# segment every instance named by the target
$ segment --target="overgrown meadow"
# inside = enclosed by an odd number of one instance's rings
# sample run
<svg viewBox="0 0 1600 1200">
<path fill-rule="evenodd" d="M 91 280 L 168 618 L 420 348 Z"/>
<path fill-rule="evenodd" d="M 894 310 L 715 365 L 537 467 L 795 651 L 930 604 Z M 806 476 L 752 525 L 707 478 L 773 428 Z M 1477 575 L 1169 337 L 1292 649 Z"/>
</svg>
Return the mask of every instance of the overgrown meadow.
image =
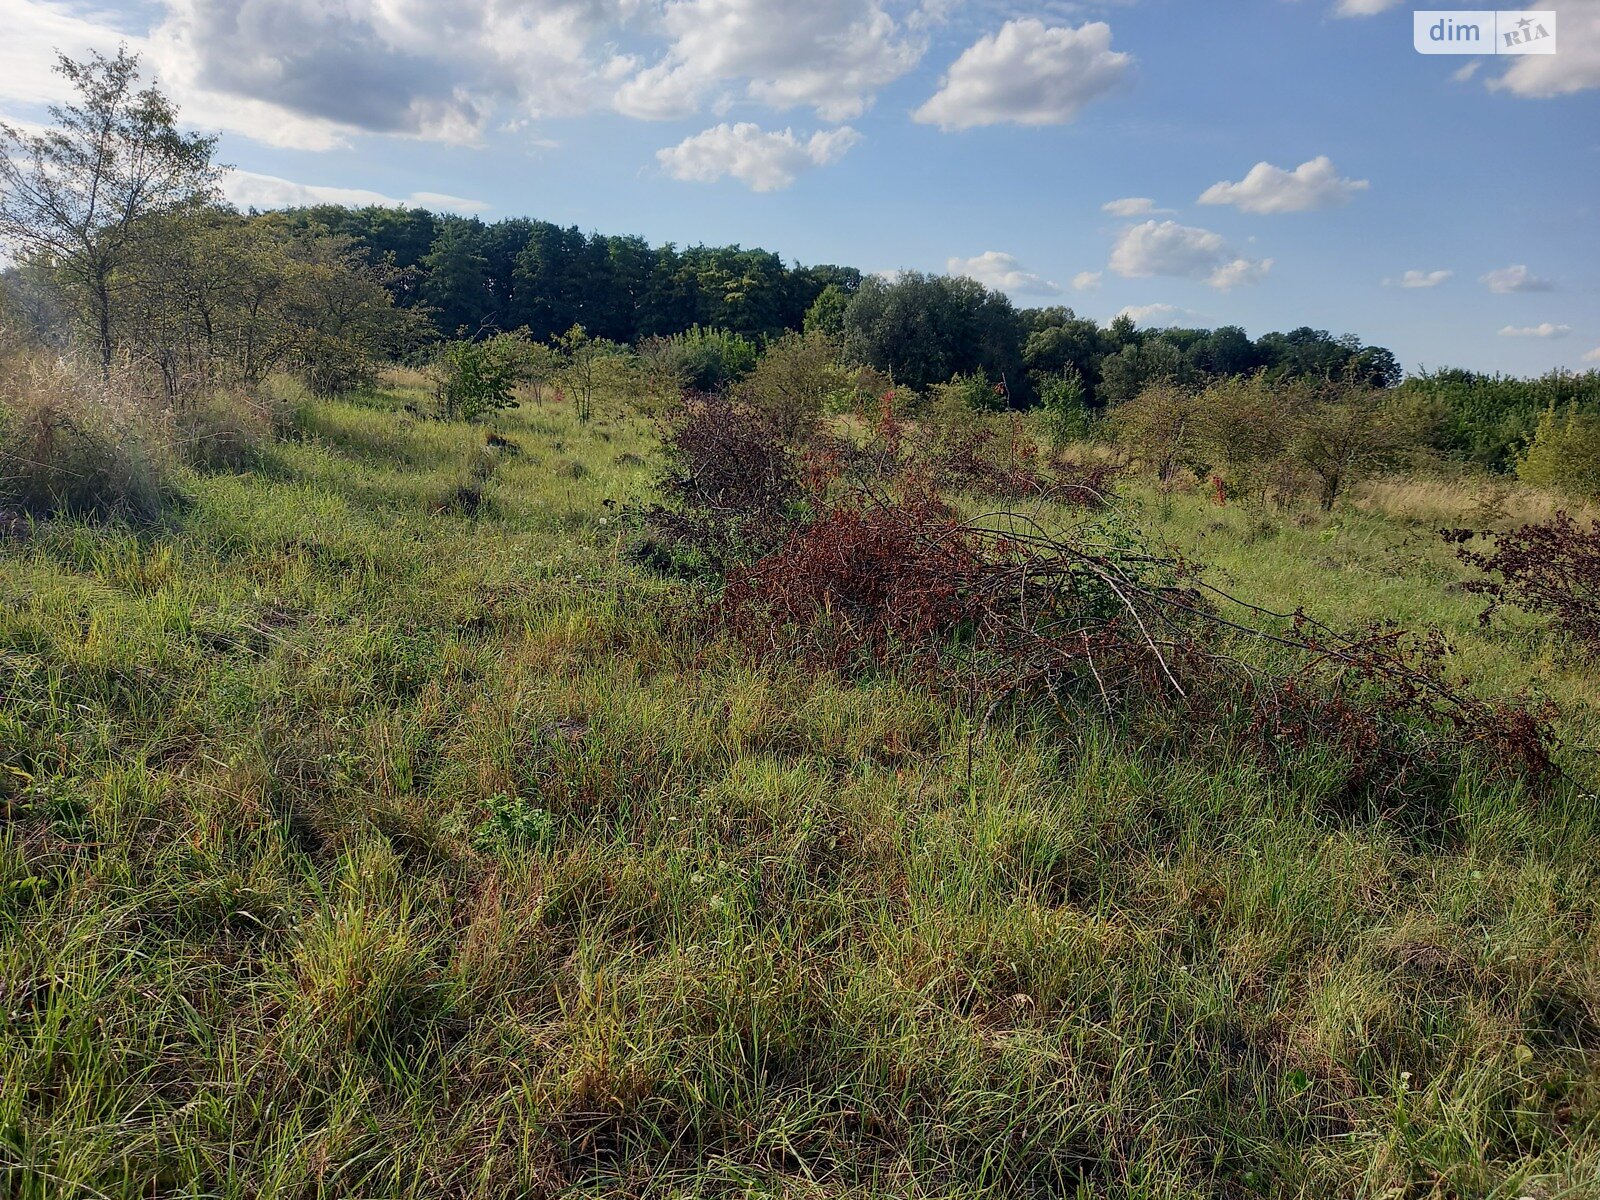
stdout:
<svg viewBox="0 0 1600 1200">
<path fill-rule="evenodd" d="M 352 400 L 303 404 L 293 432 L 244 470 L 184 475 L 185 502 L 157 527 L 56 519 L 0 542 L 0 920 L 0 1174 L 11 1196 L 1332 1196 L 1586 1197 L 1600 1175 L 1600 947 L 1594 917 L 1600 812 L 1582 785 L 1533 786 L 1464 758 L 1426 796 L 1353 796 L 1338 765 L 1313 744 L 1284 758 L 1175 751 L 1145 722 L 1095 709 L 1021 705 L 990 712 L 899 671 L 823 670 L 759 653 L 706 623 L 695 588 L 631 561 L 626 507 L 650 502 L 661 468 L 655 429 L 635 416 L 575 421 L 569 404 L 526 404 L 479 425 L 416 418 L 421 391 L 393 386 Z M 1479 627 L 1480 599 L 1451 587 L 1467 574 L 1432 529 L 1470 503 L 1446 486 L 1379 480 L 1337 513 L 1276 514 L 1133 481 L 1105 513 L 1033 503 L 1040 523 L 1122 522 L 1213 565 L 1232 592 L 1346 621 L 1383 616 L 1444 626 L 1462 672 L 1489 696 L 1537 684 L 1562 702 L 1568 738 L 1582 741 L 1594 684 L 1559 636 L 1516 616 Z"/>
<path fill-rule="evenodd" d="M 1600 372 L 1516 381 L 1448 371 L 1403 380 L 1393 353 L 1324 331 L 1153 330 L 1013 304 L 972 280 L 787 266 L 779 256 L 380 209 L 243 215 L 220 203 L 214 139 L 186 133 L 127 47 L 57 66 L 72 94 L 45 129 L 0 128 L 0 563 L 0 1195 L 6 1200 L 691 1197 L 1588 1200 L 1600 1195 L 1600 719 Z"/>
</svg>

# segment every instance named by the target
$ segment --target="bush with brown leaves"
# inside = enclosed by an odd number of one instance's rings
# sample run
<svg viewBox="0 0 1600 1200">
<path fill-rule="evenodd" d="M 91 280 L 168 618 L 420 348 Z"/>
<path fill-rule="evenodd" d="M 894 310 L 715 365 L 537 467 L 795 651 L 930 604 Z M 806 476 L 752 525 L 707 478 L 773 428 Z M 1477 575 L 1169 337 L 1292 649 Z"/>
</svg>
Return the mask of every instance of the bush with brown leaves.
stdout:
<svg viewBox="0 0 1600 1200">
<path fill-rule="evenodd" d="M 1457 547 L 1458 558 L 1484 575 L 1466 584 L 1467 590 L 1485 597 L 1490 601 L 1480 619 L 1486 623 L 1503 607 L 1511 607 L 1549 618 L 1553 625 L 1574 639 L 1590 655 L 1600 652 L 1600 521 L 1591 521 L 1586 529 L 1563 510 L 1549 521 L 1525 525 L 1508 533 L 1483 534 L 1463 529 L 1442 531 L 1444 539 Z M 1480 537 L 1493 540 L 1492 550 L 1475 550 L 1471 543 Z"/>
</svg>

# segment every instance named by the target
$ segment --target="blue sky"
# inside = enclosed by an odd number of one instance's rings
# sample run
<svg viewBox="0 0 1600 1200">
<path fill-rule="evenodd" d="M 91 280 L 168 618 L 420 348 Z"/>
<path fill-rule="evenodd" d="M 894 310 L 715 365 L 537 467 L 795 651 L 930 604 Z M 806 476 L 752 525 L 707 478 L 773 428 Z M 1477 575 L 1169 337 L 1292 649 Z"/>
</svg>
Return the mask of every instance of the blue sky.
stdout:
<svg viewBox="0 0 1600 1200">
<path fill-rule="evenodd" d="M 1412 7 L 1387 0 L 1179 0 L 1020 4 L 985 0 L 259 0 L 0 1 L 0 113 L 34 122 L 61 89 L 49 70 L 54 47 L 74 54 L 128 40 L 181 103 L 186 122 L 220 131 L 235 201 L 259 206 L 316 200 L 409 201 L 494 217 L 524 215 L 660 241 L 758 244 L 798 261 L 969 273 L 1026 305 L 1062 303 L 1102 320 L 1129 309 L 1145 324 L 1241 324 L 1254 333 L 1306 324 L 1392 346 L 1408 369 L 1451 365 L 1523 373 L 1600 364 L 1600 0 L 1546 0 L 1557 13 L 1558 54 L 1534 57 L 1419 56 L 1412 46 Z"/>
</svg>

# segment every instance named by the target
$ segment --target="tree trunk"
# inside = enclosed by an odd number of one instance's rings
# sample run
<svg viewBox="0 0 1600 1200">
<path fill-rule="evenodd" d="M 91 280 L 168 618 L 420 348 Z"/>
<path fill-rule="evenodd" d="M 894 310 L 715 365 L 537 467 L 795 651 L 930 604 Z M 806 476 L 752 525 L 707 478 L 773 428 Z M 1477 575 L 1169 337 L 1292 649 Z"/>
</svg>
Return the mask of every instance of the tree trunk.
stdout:
<svg viewBox="0 0 1600 1200">
<path fill-rule="evenodd" d="M 96 279 L 94 286 L 94 295 L 99 338 L 103 381 L 109 383 L 112 354 L 111 319 L 109 287 L 105 277 Z"/>
<path fill-rule="evenodd" d="M 1341 485 L 1341 479 L 1338 474 L 1323 477 L 1320 502 L 1323 513 L 1331 512 Z"/>
</svg>

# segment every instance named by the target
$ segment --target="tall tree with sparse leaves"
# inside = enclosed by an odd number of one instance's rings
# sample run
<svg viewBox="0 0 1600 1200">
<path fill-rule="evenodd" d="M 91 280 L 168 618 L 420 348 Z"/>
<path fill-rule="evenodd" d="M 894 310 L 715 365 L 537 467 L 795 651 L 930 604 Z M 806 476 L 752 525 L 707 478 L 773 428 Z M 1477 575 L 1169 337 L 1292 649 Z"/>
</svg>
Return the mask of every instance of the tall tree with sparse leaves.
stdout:
<svg viewBox="0 0 1600 1200">
<path fill-rule="evenodd" d="M 216 138 L 181 132 L 176 126 L 177 110 L 155 85 L 139 89 L 139 59 L 123 45 L 112 58 L 96 53 L 81 63 L 61 54 L 56 69 L 78 93 L 74 102 L 50 107 L 53 126 L 34 134 L 0 121 L 0 240 L 24 256 L 45 262 L 82 301 L 107 378 L 114 350 L 114 275 L 133 255 L 151 217 L 213 200 L 222 168 L 212 161 Z"/>
</svg>

